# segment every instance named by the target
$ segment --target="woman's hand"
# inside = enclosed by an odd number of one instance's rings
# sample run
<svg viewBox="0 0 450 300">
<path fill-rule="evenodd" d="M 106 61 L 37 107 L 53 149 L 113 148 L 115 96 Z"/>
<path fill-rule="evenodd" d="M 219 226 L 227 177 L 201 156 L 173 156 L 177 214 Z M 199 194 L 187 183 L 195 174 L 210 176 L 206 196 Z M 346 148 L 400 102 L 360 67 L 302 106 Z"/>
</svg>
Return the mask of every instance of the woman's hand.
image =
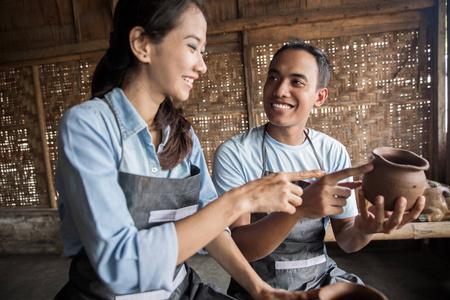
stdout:
<svg viewBox="0 0 450 300">
<path fill-rule="evenodd" d="M 358 194 L 358 201 L 360 213 L 355 219 L 355 227 L 363 234 L 383 233 L 388 234 L 392 232 L 393 230 L 402 228 L 406 224 L 418 218 L 424 208 L 426 200 L 424 196 L 420 196 L 411 210 L 407 212 L 405 212 L 407 200 L 403 197 L 399 197 L 397 200 L 393 211 L 384 211 L 384 196 L 378 195 L 375 199 L 375 204 L 367 208 L 364 193 L 361 188 Z"/>
<path fill-rule="evenodd" d="M 229 197 L 235 201 L 237 206 L 241 213 L 262 212 L 285 212 L 291 214 L 296 213 L 296 206 L 301 205 L 302 201 L 301 195 L 303 194 L 303 190 L 291 182 L 294 181 L 320 177 L 326 174 L 323 170 L 315 170 L 311 171 L 291 172 L 284 172 L 274 173 L 257 180 L 251 181 L 244 185 L 233 189 L 223 195 Z"/>
</svg>

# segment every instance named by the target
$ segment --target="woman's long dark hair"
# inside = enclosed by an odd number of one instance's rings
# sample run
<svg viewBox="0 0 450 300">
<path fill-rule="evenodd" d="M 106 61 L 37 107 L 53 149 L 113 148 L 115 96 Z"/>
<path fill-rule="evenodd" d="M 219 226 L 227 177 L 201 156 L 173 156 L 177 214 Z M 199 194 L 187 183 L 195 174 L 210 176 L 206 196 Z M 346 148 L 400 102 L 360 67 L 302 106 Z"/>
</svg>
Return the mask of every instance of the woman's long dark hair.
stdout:
<svg viewBox="0 0 450 300">
<path fill-rule="evenodd" d="M 95 70 L 92 81 L 92 96 L 101 98 L 115 87 L 121 87 L 127 73 L 137 66 L 137 60 L 131 50 L 129 42 L 129 33 L 133 27 L 140 26 L 145 29 L 145 33 L 154 43 L 160 43 L 168 33 L 179 25 L 181 16 L 188 8 L 191 2 L 204 11 L 202 0 L 120 0 L 115 8 L 114 19 L 114 30 L 110 38 L 110 47 L 98 64 Z M 162 169 L 170 170 L 180 163 L 191 151 L 193 143 L 190 131 L 191 124 L 182 115 L 181 109 L 176 108 L 170 99 L 166 98 L 160 106 L 154 120 L 157 129 L 162 130 L 167 126 L 171 128 L 169 137 L 164 149 L 158 156 Z"/>
</svg>

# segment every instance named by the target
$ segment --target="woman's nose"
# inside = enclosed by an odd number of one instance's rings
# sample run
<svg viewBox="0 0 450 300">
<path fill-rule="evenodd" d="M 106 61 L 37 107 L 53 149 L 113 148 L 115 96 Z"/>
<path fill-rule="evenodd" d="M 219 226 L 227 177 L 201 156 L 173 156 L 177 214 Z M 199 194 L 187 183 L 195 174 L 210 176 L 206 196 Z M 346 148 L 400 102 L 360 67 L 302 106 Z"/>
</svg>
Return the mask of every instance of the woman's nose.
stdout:
<svg viewBox="0 0 450 300">
<path fill-rule="evenodd" d="M 201 74 L 202 74 L 206 73 L 207 69 L 207 67 L 203 57 L 204 56 L 200 54 L 199 60 L 197 64 L 196 65 L 196 71 L 200 73 Z"/>
</svg>

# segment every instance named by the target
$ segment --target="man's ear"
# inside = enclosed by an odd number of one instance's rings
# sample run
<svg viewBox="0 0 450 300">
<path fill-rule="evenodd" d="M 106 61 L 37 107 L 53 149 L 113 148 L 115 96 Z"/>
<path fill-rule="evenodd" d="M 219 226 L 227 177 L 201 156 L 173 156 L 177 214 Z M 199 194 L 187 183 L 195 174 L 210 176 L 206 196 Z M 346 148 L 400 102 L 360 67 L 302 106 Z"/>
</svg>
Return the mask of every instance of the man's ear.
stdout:
<svg viewBox="0 0 450 300">
<path fill-rule="evenodd" d="M 317 93 L 317 98 L 315 104 L 314 102 L 314 106 L 318 107 L 322 105 L 325 101 L 326 100 L 328 95 L 328 91 L 327 88 L 321 88 Z"/>
<path fill-rule="evenodd" d="M 131 50 L 135 56 L 138 60 L 144 63 L 150 63 L 150 56 L 151 42 L 149 37 L 145 34 L 145 30 L 140 26 L 136 26 L 131 29 L 129 36 L 129 41 Z"/>
</svg>

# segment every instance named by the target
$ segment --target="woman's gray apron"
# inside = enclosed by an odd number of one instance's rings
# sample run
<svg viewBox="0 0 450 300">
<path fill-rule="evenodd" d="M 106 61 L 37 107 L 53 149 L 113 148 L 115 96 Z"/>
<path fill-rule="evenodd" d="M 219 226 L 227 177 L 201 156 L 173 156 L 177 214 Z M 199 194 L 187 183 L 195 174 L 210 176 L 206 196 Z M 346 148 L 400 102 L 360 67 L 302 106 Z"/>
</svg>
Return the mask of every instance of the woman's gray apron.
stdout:
<svg viewBox="0 0 450 300">
<path fill-rule="evenodd" d="M 138 230 L 148 229 L 166 222 L 173 222 L 184 218 L 197 212 L 200 188 L 200 169 L 191 164 L 191 176 L 184 179 L 162 178 L 149 177 L 120 172 L 120 161 L 119 163 L 119 183 L 123 190 L 126 198 L 128 209 Z M 116 295 L 100 280 L 93 268 L 84 249 L 73 258 L 69 273 L 69 281 L 58 294 L 55 298 L 63 300 L 72 299 L 103 299 L 136 300 L 147 299 L 156 300 L 169 299 L 174 300 L 183 299 L 234 299 L 221 293 L 215 286 L 203 283 L 194 270 L 185 263 L 178 265 L 174 271 L 173 291 L 158 290 L 126 295 Z M 105 100 L 114 114 L 114 110 L 109 103 Z"/>
<path fill-rule="evenodd" d="M 336 264 L 327 254 L 324 239 L 325 235 L 324 218 L 320 219 L 309 219 L 305 218 L 300 220 L 283 242 L 269 255 L 257 261 L 251 262 L 253 268 L 263 280 L 275 288 L 290 290 L 300 290 L 304 291 L 317 288 L 337 282 L 341 281 L 358 283 L 362 284 L 362 282 L 357 276 L 348 273 L 338 268 Z M 232 277 L 227 293 L 239 299 L 253 299 Z M 262 146 L 263 164 L 263 168 L 261 177 L 269 175 L 271 172 L 267 170 L 265 139 L 267 124 L 264 129 Z M 315 149 L 306 131 L 304 131 L 306 137 L 312 148 L 320 169 L 324 169 Z M 264 213 L 253 213 L 251 217 L 252 224 L 268 215 Z M 296 181 L 295 184 L 305 189 L 311 183 L 304 181 Z"/>
</svg>

